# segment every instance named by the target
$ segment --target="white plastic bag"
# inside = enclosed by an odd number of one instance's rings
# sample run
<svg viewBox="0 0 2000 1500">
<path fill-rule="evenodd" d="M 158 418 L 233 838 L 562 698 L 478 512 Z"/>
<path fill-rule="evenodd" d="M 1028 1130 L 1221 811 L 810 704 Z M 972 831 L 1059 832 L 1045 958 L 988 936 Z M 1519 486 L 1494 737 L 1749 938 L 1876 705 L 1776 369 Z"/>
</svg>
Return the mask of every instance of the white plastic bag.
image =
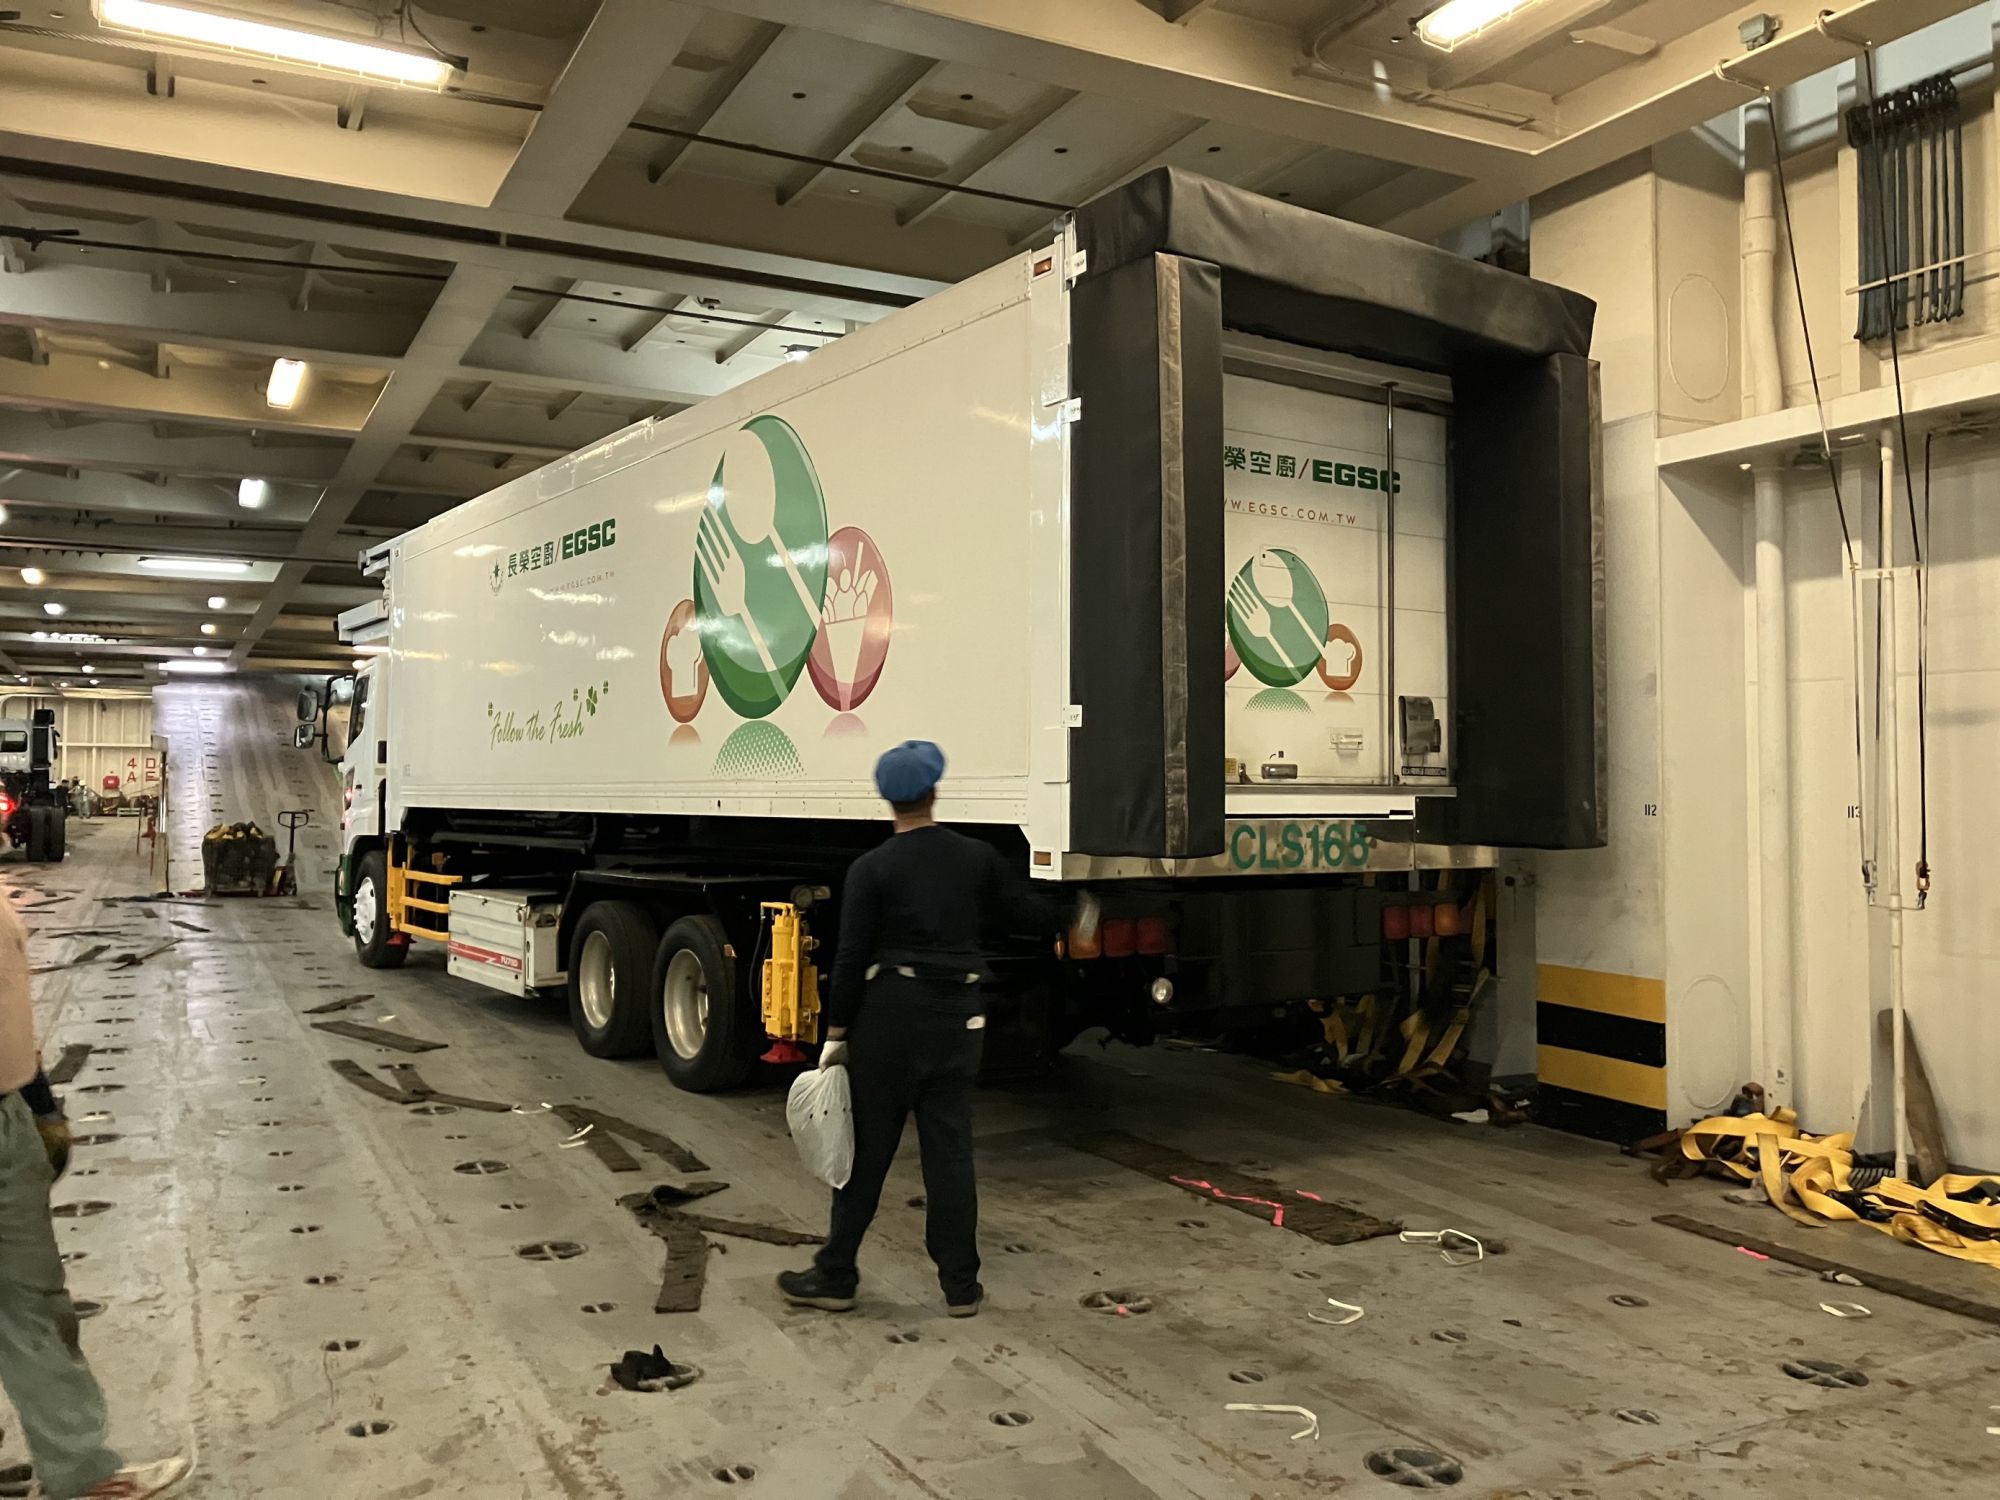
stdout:
<svg viewBox="0 0 2000 1500">
<path fill-rule="evenodd" d="M 790 1088 L 787 1105 L 787 1121 L 804 1166 L 812 1175 L 833 1188 L 845 1187 L 851 1174 L 854 1146 L 850 1085 L 846 1066 L 809 1069 L 798 1076 Z"/>
</svg>

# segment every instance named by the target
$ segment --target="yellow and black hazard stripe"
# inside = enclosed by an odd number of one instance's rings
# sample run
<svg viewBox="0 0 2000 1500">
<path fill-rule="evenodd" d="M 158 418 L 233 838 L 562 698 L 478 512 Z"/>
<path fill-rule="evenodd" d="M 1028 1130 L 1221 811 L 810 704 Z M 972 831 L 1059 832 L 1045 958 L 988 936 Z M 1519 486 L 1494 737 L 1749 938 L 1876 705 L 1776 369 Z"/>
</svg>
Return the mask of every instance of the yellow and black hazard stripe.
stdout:
<svg viewBox="0 0 2000 1500">
<path fill-rule="evenodd" d="M 1545 1124 L 1595 1138 L 1626 1143 L 1652 1136 L 1666 1127 L 1666 1042 L 1664 981 L 1599 971 L 1545 964 L 1537 967 L 1538 1119 Z"/>
</svg>

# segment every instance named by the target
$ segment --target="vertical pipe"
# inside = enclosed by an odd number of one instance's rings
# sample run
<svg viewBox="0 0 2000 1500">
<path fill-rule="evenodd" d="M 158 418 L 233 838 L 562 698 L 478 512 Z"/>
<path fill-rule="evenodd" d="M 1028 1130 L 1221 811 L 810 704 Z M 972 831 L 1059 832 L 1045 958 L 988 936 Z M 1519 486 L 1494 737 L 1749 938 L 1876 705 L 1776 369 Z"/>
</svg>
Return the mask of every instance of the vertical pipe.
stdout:
<svg viewBox="0 0 2000 1500">
<path fill-rule="evenodd" d="M 1760 460 L 1754 472 L 1754 580 L 1757 663 L 1757 758 L 1761 980 L 1752 1017 L 1752 1055 L 1773 1108 L 1793 1104 L 1796 1068 L 1796 994 L 1791 793 L 1791 732 L 1784 470 L 1773 460 Z M 1777 331 L 1776 274 L 1778 238 L 1771 103 L 1768 99 L 1747 106 L 1743 123 L 1746 154 L 1742 232 L 1746 347 L 1754 402 L 1759 415 L 1782 410 L 1785 403 Z"/>
<path fill-rule="evenodd" d="M 1396 440 L 1396 383 L 1390 382 L 1385 387 L 1386 404 L 1385 523 L 1384 691 L 1387 726 L 1384 738 L 1386 762 L 1384 784 L 1393 785 L 1401 781 L 1401 753 L 1396 654 L 1396 525 L 1397 521 Z"/>
<path fill-rule="evenodd" d="M 1881 859 L 1882 895 L 1889 921 L 1892 1040 L 1892 1104 L 1894 1116 L 1895 1176 L 1906 1178 L 1909 1146 L 1906 1097 L 1900 787 L 1897 676 L 1899 659 L 1894 537 L 1896 433 L 1886 426 L 1881 437 L 1881 491 L 1878 540 L 1880 647 L 1877 671 L 1881 685 L 1881 737 L 1877 753 L 1880 800 L 1878 826 L 1887 846 Z"/>
</svg>

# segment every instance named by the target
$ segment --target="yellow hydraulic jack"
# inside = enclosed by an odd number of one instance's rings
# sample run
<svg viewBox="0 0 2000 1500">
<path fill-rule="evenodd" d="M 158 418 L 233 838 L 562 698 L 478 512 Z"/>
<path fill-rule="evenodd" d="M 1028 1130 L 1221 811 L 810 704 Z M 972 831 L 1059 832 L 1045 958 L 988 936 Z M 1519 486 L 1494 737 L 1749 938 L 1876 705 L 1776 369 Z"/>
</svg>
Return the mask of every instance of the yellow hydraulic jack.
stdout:
<svg viewBox="0 0 2000 1500">
<path fill-rule="evenodd" d="M 819 947 L 797 905 L 786 902 L 767 902 L 760 905 L 768 926 L 768 955 L 762 970 L 762 1017 L 764 1029 L 773 1042 L 761 1060 L 773 1063 L 796 1063 L 808 1060 L 799 1044 L 818 1042 L 820 1007 L 818 971 L 809 956 Z"/>
</svg>

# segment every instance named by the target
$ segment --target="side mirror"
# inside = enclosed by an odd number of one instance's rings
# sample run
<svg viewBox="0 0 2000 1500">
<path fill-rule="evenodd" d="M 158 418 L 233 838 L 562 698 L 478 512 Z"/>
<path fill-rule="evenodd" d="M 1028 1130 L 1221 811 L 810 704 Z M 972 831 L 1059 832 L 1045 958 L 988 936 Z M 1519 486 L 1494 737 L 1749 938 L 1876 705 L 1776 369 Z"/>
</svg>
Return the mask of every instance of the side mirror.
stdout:
<svg viewBox="0 0 2000 1500">
<path fill-rule="evenodd" d="M 295 725 L 293 732 L 292 741 L 294 748 L 303 749 L 311 747 L 319 735 L 313 723 L 305 722 Z"/>
<path fill-rule="evenodd" d="M 320 700 L 315 690 L 311 687 L 301 688 L 297 701 L 296 716 L 302 722 L 312 721 L 318 717 L 320 710 Z"/>
</svg>

